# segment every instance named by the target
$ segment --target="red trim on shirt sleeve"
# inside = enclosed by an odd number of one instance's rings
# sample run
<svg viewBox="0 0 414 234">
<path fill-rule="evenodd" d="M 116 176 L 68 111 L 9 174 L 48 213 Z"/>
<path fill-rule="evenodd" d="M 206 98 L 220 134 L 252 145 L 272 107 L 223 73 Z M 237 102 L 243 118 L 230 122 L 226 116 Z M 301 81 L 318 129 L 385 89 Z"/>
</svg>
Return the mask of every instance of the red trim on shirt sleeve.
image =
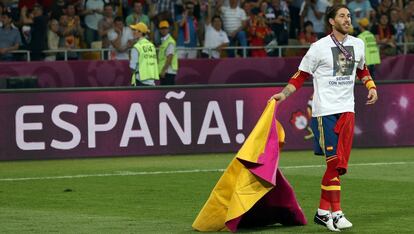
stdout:
<svg viewBox="0 0 414 234">
<path fill-rule="evenodd" d="M 364 63 L 364 68 L 362 69 L 357 68 L 357 71 L 356 71 L 358 79 L 360 80 L 365 77 L 368 76 L 370 77 L 371 76 L 369 71 L 366 65 Z"/>
<path fill-rule="evenodd" d="M 306 80 L 308 80 L 310 76 L 310 74 L 306 72 L 299 70 L 290 78 L 290 79 L 288 83 L 293 85 L 294 87 L 295 85 L 296 90 L 300 88 Z"/>
</svg>

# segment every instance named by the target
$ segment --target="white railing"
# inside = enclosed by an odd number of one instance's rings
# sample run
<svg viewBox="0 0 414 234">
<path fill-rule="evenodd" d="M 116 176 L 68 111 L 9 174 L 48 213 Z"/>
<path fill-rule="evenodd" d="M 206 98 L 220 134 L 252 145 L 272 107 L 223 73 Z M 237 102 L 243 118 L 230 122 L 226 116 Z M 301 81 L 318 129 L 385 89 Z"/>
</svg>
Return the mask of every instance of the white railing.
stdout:
<svg viewBox="0 0 414 234">
<path fill-rule="evenodd" d="M 278 57 L 283 57 L 283 51 L 289 49 L 297 49 L 310 48 L 306 45 L 287 45 L 279 46 L 274 46 L 249 46 L 247 47 L 235 46 L 223 48 L 223 50 L 233 50 L 235 54 L 237 50 L 238 51 L 242 51 L 242 57 L 247 59 L 249 50 L 259 49 L 263 49 L 267 51 L 277 51 Z M 109 54 L 114 50 L 112 49 L 58 49 L 54 50 L 47 50 L 43 51 L 46 55 L 59 53 L 63 54 L 63 58 L 66 62 L 68 59 L 68 53 L 80 53 L 95 52 L 99 52 L 101 60 L 105 60 L 109 58 Z M 195 50 L 200 51 L 207 50 L 211 59 L 211 52 L 215 48 L 197 47 L 193 47 L 189 48 L 185 47 L 177 47 L 177 50 Z M 407 42 L 405 43 L 397 43 L 397 47 L 402 48 L 403 54 L 407 54 L 410 46 L 414 47 L 414 42 Z M 28 50 L 16 50 L 9 53 L 18 54 L 25 54 L 26 61 L 31 61 L 31 52 Z"/>
</svg>

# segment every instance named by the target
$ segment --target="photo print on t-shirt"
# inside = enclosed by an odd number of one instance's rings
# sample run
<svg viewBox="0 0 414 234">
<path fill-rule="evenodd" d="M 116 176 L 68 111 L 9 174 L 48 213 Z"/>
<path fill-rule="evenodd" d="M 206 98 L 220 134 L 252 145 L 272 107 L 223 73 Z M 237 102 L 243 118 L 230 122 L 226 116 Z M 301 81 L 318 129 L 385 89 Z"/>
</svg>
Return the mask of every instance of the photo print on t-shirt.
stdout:
<svg viewBox="0 0 414 234">
<path fill-rule="evenodd" d="M 347 76 L 352 75 L 353 70 L 355 63 L 355 55 L 353 46 L 345 46 L 346 50 L 350 52 L 352 55 L 353 60 L 347 60 L 344 54 L 337 47 L 333 47 L 331 48 L 333 57 L 333 66 L 334 64 L 333 71 L 333 76 Z"/>
</svg>

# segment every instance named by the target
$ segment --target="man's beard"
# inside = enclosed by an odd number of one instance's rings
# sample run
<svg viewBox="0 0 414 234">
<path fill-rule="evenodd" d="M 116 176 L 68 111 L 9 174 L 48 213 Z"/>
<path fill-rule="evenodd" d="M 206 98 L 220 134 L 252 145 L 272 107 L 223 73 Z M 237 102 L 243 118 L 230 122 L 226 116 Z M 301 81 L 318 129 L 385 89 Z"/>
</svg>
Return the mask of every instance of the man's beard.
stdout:
<svg viewBox="0 0 414 234">
<path fill-rule="evenodd" d="M 344 29 L 345 28 L 341 25 L 337 23 L 335 26 L 335 30 L 343 34 L 344 34 L 344 35 L 349 33 L 349 29 L 348 31 Z"/>
</svg>

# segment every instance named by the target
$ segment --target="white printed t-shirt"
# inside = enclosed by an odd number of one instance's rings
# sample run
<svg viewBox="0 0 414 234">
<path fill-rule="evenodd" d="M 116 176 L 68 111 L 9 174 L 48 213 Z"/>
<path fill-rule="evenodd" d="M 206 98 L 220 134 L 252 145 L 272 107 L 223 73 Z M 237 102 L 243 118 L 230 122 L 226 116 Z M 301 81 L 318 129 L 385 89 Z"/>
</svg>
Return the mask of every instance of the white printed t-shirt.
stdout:
<svg viewBox="0 0 414 234">
<path fill-rule="evenodd" d="M 205 27 L 205 38 L 204 47 L 209 48 L 216 48 L 221 45 L 225 43 L 229 43 L 229 39 L 226 33 L 222 30 L 218 31 L 210 24 L 206 24 Z M 212 49 L 213 50 L 204 49 L 203 52 L 207 54 L 211 51 L 211 57 L 216 59 L 220 58 L 220 54 L 218 50 Z"/>
<path fill-rule="evenodd" d="M 313 76 L 314 93 L 312 107 L 312 117 L 323 116 L 347 112 L 354 112 L 354 87 L 357 67 L 363 70 L 365 62 L 365 50 L 364 43 L 361 39 L 348 35 L 342 43 L 345 47 L 353 56 L 353 60 L 346 60 L 344 56 L 337 47 L 329 35 L 312 44 L 310 48 L 300 63 L 299 70 L 309 73 Z"/>
<path fill-rule="evenodd" d="M 133 34 L 132 30 L 128 27 L 124 27 L 122 33 L 121 37 L 121 41 L 120 46 L 125 49 L 128 47 L 128 41 L 133 40 L 134 40 Z M 121 52 L 117 51 L 113 51 L 116 53 L 110 55 L 112 59 L 121 60 L 127 60 L 129 59 L 129 55 L 128 51 Z M 108 38 L 111 42 L 115 41 L 118 37 L 119 36 L 117 32 L 113 29 L 110 29 L 108 32 Z M 109 48 L 113 49 L 112 43 Z"/>
</svg>

